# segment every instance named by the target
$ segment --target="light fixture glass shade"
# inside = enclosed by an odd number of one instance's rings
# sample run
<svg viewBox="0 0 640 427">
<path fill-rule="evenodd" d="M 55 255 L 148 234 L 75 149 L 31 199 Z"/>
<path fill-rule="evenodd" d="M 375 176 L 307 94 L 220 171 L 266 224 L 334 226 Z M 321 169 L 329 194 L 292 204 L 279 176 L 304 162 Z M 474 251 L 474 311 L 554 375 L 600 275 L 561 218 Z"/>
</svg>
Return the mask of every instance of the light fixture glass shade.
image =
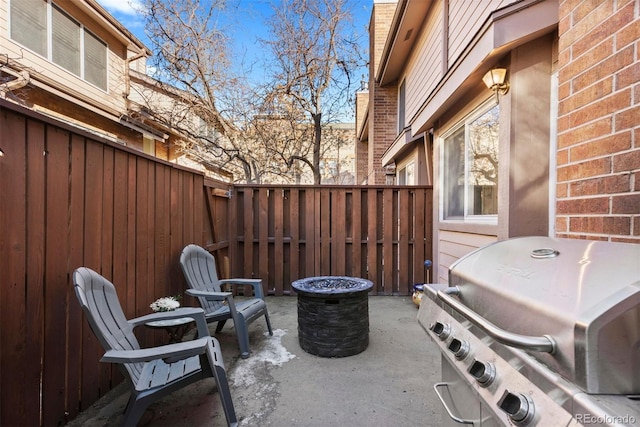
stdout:
<svg viewBox="0 0 640 427">
<path fill-rule="evenodd" d="M 483 77 L 483 81 L 488 88 L 494 90 L 498 88 L 502 88 L 504 85 L 507 70 L 504 68 L 495 68 L 488 71 Z"/>
</svg>

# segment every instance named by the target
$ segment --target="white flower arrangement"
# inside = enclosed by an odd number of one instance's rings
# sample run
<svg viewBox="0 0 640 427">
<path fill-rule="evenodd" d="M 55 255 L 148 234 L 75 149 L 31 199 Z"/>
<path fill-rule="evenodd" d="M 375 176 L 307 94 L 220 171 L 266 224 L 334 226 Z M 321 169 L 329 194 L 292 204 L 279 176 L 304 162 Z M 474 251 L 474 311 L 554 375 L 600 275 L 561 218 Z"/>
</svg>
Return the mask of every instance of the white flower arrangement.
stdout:
<svg viewBox="0 0 640 427">
<path fill-rule="evenodd" d="M 154 312 L 161 312 L 172 311 L 180 307 L 180 303 L 178 301 L 179 297 L 170 296 L 168 297 L 163 297 L 158 299 L 151 304 L 150 307 Z"/>
</svg>

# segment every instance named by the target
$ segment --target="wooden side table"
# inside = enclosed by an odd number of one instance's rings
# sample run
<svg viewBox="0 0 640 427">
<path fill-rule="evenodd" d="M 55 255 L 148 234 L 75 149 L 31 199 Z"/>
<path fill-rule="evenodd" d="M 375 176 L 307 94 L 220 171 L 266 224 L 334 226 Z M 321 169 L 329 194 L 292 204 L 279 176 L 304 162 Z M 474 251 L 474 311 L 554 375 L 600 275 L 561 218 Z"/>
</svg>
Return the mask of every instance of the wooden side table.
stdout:
<svg viewBox="0 0 640 427">
<path fill-rule="evenodd" d="M 190 317 L 179 318 L 166 320 L 162 320 L 147 322 L 145 325 L 152 328 L 161 329 L 165 329 L 169 336 L 169 343 L 176 343 L 181 341 L 185 333 L 188 331 L 190 323 L 194 322 L 194 319 Z"/>
</svg>

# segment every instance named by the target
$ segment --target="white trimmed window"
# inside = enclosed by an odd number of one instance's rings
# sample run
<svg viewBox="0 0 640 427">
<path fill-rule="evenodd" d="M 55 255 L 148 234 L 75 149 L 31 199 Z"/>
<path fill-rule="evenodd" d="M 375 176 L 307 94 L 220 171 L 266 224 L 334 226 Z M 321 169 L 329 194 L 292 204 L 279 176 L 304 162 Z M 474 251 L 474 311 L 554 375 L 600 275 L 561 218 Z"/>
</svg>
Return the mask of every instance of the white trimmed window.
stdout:
<svg viewBox="0 0 640 427">
<path fill-rule="evenodd" d="M 398 180 L 399 185 L 416 185 L 415 174 L 415 161 L 411 161 L 400 167 L 397 174 Z"/>
<path fill-rule="evenodd" d="M 143 139 L 143 152 L 147 154 L 149 154 L 155 156 L 156 152 L 155 147 L 155 139 L 144 134 Z"/>
<path fill-rule="evenodd" d="M 480 108 L 443 136 L 442 151 L 442 215 L 444 220 L 485 221 L 497 221 L 498 205 L 498 158 L 499 136 L 499 105 L 493 102 Z"/>
<path fill-rule="evenodd" d="M 82 24 L 75 20 L 57 5 L 45 0 L 11 0 L 10 11 L 10 35 L 13 40 L 81 78 L 106 91 L 107 87 L 107 44 L 86 29 Z"/>
</svg>

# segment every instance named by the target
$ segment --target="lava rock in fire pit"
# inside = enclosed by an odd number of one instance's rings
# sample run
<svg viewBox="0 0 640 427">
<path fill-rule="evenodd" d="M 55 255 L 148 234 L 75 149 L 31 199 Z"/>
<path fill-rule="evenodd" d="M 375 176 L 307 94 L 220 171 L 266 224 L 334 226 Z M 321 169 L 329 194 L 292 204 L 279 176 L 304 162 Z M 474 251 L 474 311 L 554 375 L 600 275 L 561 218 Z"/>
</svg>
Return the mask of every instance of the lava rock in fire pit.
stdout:
<svg viewBox="0 0 640 427">
<path fill-rule="evenodd" d="M 300 347 L 309 353 L 323 357 L 343 357 L 357 354 L 365 350 L 368 345 L 369 322 L 368 311 L 368 293 L 373 285 L 371 281 L 359 278 L 342 276 L 321 276 L 296 280 L 292 284 L 298 295 L 298 330 Z"/>
</svg>

